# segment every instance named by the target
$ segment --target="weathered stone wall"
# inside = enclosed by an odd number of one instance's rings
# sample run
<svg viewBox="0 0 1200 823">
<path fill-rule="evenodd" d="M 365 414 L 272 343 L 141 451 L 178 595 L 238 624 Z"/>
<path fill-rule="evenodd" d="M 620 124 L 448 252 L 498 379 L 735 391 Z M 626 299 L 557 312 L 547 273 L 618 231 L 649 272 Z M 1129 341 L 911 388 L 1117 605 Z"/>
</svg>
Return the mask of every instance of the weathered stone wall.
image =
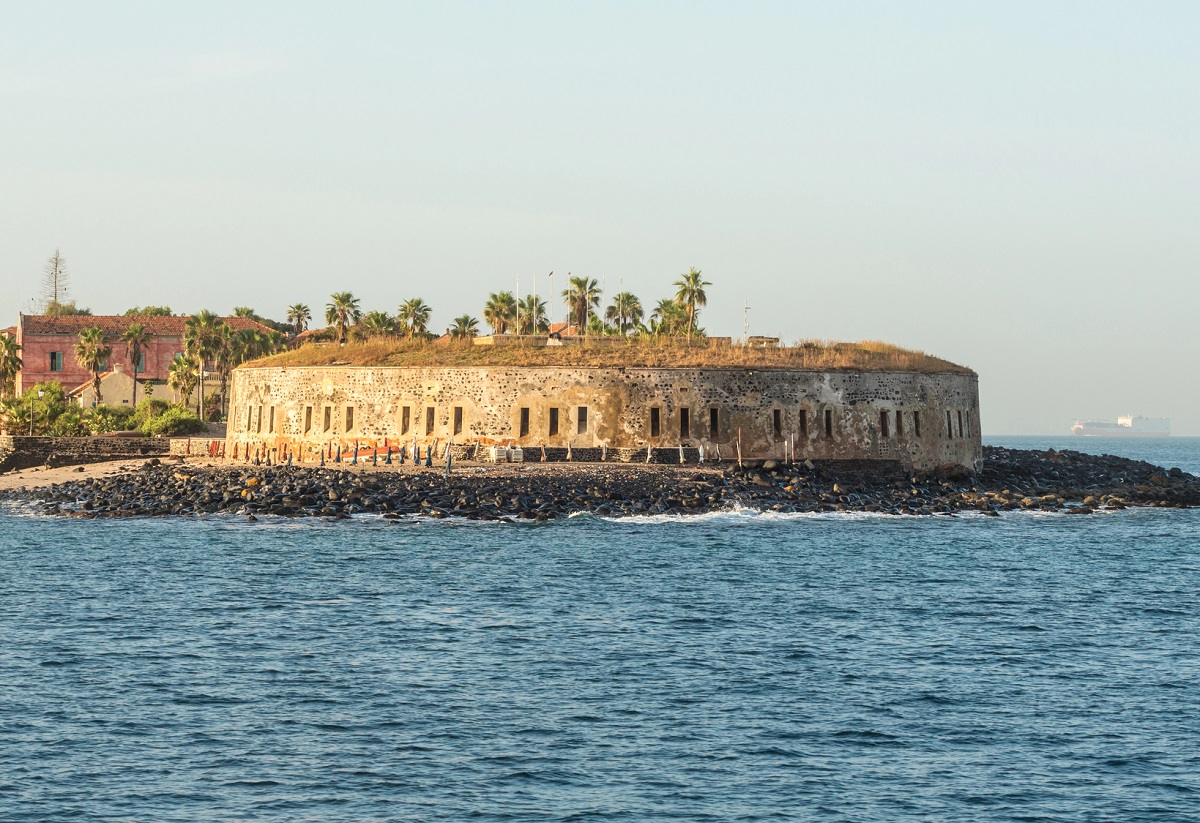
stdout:
<svg viewBox="0 0 1200 823">
<path fill-rule="evenodd" d="M 168 454 L 169 442 L 163 438 L 99 437 L 50 437 L 2 436 L 0 440 L 0 473 L 39 466 L 65 466 Z"/>
<path fill-rule="evenodd" d="M 461 368 L 369 367 L 240 368 L 233 375 L 226 452 L 231 457 L 275 450 L 277 458 L 293 451 L 297 460 L 312 461 L 320 449 L 432 444 L 450 441 L 521 445 L 529 456 L 544 447 L 630 449 L 700 447 L 729 459 L 740 449 L 745 458 L 784 457 L 785 443 L 794 436 L 797 459 L 889 459 L 917 469 L 975 465 L 982 459 L 977 378 L 969 373 L 823 372 L 775 369 L 707 368 L 483 367 Z"/>
</svg>

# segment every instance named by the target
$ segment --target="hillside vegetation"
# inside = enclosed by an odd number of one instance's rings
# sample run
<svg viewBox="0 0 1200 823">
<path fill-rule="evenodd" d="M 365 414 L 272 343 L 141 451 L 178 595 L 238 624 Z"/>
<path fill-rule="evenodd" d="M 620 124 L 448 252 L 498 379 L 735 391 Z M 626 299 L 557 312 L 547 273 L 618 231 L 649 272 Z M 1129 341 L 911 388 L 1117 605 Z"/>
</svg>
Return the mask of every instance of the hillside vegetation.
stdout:
<svg viewBox="0 0 1200 823">
<path fill-rule="evenodd" d="M 797 345 L 775 348 L 750 348 L 736 345 L 695 343 L 690 346 L 679 340 L 642 340 L 548 347 L 521 344 L 496 346 L 474 345 L 467 341 L 434 344 L 422 341 L 377 339 L 372 341 L 337 344 L 309 345 L 246 363 L 244 367 L 363 366 L 467 367 L 488 366 L 516 367 L 567 366 L 714 368 L 730 367 L 865 371 L 901 371 L 935 373 L 973 373 L 970 369 L 927 354 L 876 341 L 849 342 L 801 341 Z"/>
</svg>

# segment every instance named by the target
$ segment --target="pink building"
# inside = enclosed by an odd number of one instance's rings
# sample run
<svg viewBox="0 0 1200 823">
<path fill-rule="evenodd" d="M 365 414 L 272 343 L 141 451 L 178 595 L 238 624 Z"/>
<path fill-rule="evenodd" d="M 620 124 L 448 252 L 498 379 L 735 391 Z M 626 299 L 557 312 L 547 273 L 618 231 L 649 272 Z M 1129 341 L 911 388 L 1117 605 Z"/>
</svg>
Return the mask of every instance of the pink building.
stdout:
<svg viewBox="0 0 1200 823">
<path fill-rule="evenodd" d="M 118 368 L 128 374 L 133 372 L 127 347 L 119 338 L 132 323 L 139 323 L 154 336 L 142 350 L 142 360 L 137 369 L 138 380 L 166 380 L 170 363 L 183 349 L 186 316 L 162 316 L 142 317 L 77 315 L 61 316 L 21 315 L 16 327 L 16 340 L 22 347 L 21 355 L 23 367 L 17 378 L 16 387 L 18 394 L 39 382 L 53 381 L 61 383 L 67 393 L 89 381 L 92 375 L 75 360 L 74 350 L 81 331 L 91 327 L 99 327 L 106 337 L 112 352 L 106 371 Z M 264 332 L 269 331 L 267 327 L 249 318 L 221 317 L 234 331 L 253 329 Z"/>
</svg>

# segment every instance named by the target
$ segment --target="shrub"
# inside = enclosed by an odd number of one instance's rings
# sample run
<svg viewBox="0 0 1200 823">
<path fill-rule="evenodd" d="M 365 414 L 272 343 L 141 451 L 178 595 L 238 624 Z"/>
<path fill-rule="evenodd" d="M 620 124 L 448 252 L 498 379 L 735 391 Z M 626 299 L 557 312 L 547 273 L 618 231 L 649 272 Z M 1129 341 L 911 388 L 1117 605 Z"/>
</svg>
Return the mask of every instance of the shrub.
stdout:
<svg viewBox="0 0 1200 823">
<path fill-rule="evenodd" d="M 161 414 L 145 421 L 141 427 L 142 433 L 147 436 L 175 436 L 198 433 L 203 430 L 204 426 L 200 419 L 194 414 L 181 406 L 171 406 Z"/>
<path fill-rule="evenodd" d="M 82 409 L 77 406 L 70 405 L 54 416 L 53 420 L 43 433 L 58 437 L 86 436 L 90 432 L 84 422 Z M 35 422 L 35 433 L 39 433 L 36 429 L 40 429 Z"/>
<path fill-rule="evenodd" d="M 114 406 L 102 404 L 95 408 L 85 410 L 83 414 L 83 421 L 90 433 L 94 435 L 117 431 L 125 430 L 133 426 L 134 410 L 127 407 Z"/>
<path fill-rule="evenodd" d="M 32 410 L 33 420 L 33 435 L 74 436 L 88 433 L 82 422 L 81 409 L 67 400 L 62 385 L 57 382 L 43 382 L 30 387 L 23 396 L 5 399 L 0 407 L 0 414 L 8 431 L 13 434 L 28 434 L 30 430 L 30 415 Z M 43 396 L 38 396 L 39 390 Z"/>
<path fill-rule="evenodd" d="M 130 423 L 132 427 L 140 429 L 148 420 L 160 416 L 172 406 L 167 401 L 150 397 L 144 397 L 138 404 Z"/>
</svg>

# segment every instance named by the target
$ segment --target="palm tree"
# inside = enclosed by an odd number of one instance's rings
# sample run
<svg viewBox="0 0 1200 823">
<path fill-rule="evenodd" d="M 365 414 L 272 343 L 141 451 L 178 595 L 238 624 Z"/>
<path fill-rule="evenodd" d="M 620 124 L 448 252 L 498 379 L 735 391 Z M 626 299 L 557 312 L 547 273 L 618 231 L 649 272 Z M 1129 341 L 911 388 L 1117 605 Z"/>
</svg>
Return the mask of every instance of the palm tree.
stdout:
<svg viewBox="0 0 1200 823">
<path fill-rule="evenodd" d="M 264 355 L 273 355 L 285 349 L 287 341 L 283 334 L 273 329 L 269 329 L 264 332 L 259 333 L 264 341 Z"/>
<path fill-rule="evenodd" d="M 584 277 L 572 277 L 568 275 L 568 288 L 561 293 L 567 301 L 571 317 L 581 334 L 587 333 L 588 316 L 592 309 L 599 307 L 601 296 L 598 281 Z"/>
<path fill-rule="evenodd" d="M 431 313 L 431 309 L 421 298 L 417 297 L 408 300 L 401 304 L 396 317 L 397 325 L 410 339 L 426 333 Z"/>
<path fill-rule="evenodd" d="M 227 388 L 234 369 L 245 362 L 274 354 L 285 347 L 286 339 L 281 332 L 273 330 L 246 329 L 236 332 L 222 321 L 219 325 L 215 341 L 214 357 L 221 387 L 221 417 L 227 416 Z"/>
<path fill-rule="evenodd" d="M 326 316 L 327 325 L 336 326 L 338 330 L 338 339 L 339 345 L 345 345 L 347 337 L 347 329 L 350 324 L 357 323 L 362 314 L 359 305 L 360 301 L 349 292 L 339 292 L 331 295 L 331 302 L 327 305 Z"/>
<path fill-rule="evenodd" d="M 294 336 L 298 336 L 305 331 L 311 318 L 311 312 L 308 306 L 302 303 L 297 303 L 288 308 L 287 320 L 293 326 L 294 332 Z"/>
<path fill-rule="evenodd" d="M 517 333 L 527 335 L 548 333 L 549 327 L 547 319 L 546 302 L 539 299 L 535 294 L 530 294 L 518 303 L 517 320 Z"/>
<path fill-rule="evenodd" d="M 196 380 L 194 362 L 183 353 L 176 354 L 168 368 L 168 387 L 175 391 L 179 392 L 180 400 L 184 406 L 188 405 Z"/>
<path fill-rule="evenodd" d="M 240 344 L 240 335 L 236 332 L 225 322 L 219 322 L 214 335 L 214 351 L 213 355 L 220 386 L 221 408 L 221 417 L 226 417 L 228 409 L 227 402 L 228 385 L 234 368 L 239 365 L 242 354 Z"/>
<path fill-rule="evenodd" d="M 286 341 L 282 334 L 273 330 L 244 329 L 235 333 L 230 349 L 234 368 L 243 363 L 271 355 L 285 347 Z"/>
<path fill-rule="evenodd" d="M 93 407 L 99 405 L 101 401 L 100 373 L 106 368 L 108 359 L 111 354 L 111 348 L 107 343 L 107 339 L 100 328 L 93 326 L 83 330 L 80 334 L 79 339 L 75 346 L 75 357 L 80 366 L 92 373 Z"/>
<path fill-rule="evenodd" d="M 484 319 L 491 327 L 494 334 L 505 334 L 512 323 L 517 313 L 517 301 L 512 292 L 508 291 L 501 291 L 490 295 L 483 312 Z"/>
<path fill-rule="evenodd" d="M 258 329 L 242 329 L 234 334 L 234 338 L 231 342 L 231 358 L 237 365 L 263 356 L 265 352 L 265 337 Z"/>
<path fill-rule="evenodd" d="M 258 316 L 253 308 L 249 307 L 234 307 L 234 316 L 244 318 L 257 320 Z"/>
<path fill-rule="evenodd" d="M 687 308 L 688 318 L 688 332 L 689 344 L 695 328 L 695 318 L 697 307 L 706 305 L 707 301 L 704 287 L 712 284 L 702 279 L 701 272 L 693 267 L 672 284 L 678 288 L 675 298 L 676 302 Z"/>
<path fill-rule="evenodd" d="M 23 362 L 20 353 L 22 348 L 13 337 L 0 335 L 0 398 L 11 396 L 15 394 L 15 381 L 23 366 Z"/>
<path fill-rule="evenodd" d="M 630 292 L 623 291 L 614 296 L 612 303 L 606 310 L 605 315 L 606 320 L 615 321 L 615 325 L 621 336 L 627 336 L 628 332 L 638 327 L 644 315 L 643 308 L 638 297 Z"/>
<path fill-rule="evenodd" d="M 465 314 L 454 319 L 454 325 L 449 332 L 452 339 L 459 340 L 463 340 L 473 338 L 478 335 L 478 320 L 470 315 Z"/>
<path fill-rule="evenodd" d="M 189 357 L 196 365 L 198 373 L 199 396 L 198 405 L 198 415 L 204 420 L 204 374 L 206 365 L 218 351 L 220 344 L 218 326 L 223 323 L 214 313 L 208 310 L 203 310 L 185 320 L 184 340 L 184 348 Z"/>
<path fill-rule="evenodd" d="M 132 407 L 136 408 L 137 403 L 136 396 L 138 377 L 143 352 L 154 336 L 145 326 L 139 323 L 131 323 L 119 339 L 126 344 L 132 372 Z"/>
<path fill-rule="evenodd" d="M 679 334 L 687 319 L 686 312 L 681 304 L 670 298 L 665 298 L 659 301 L 651 315 L 651 326 L 646 330 L 651 334 L 658 336 L 673 336 Z"/>
<path fill-rule="evenodd" d="M 615 336 L 621 334 L 618 328 L 608 323 L 598 314 L 590 314 L 588 321 L 588 334 L 600 336 Z"/>
<path fill-rule="evenodd" d="M 371 311 L 363 316 L 359 327 L 363 335 L 367 337 L 391 335 L 395 330 L 395 322 L 391 316 L 381 311 Z"/>
</svg>

